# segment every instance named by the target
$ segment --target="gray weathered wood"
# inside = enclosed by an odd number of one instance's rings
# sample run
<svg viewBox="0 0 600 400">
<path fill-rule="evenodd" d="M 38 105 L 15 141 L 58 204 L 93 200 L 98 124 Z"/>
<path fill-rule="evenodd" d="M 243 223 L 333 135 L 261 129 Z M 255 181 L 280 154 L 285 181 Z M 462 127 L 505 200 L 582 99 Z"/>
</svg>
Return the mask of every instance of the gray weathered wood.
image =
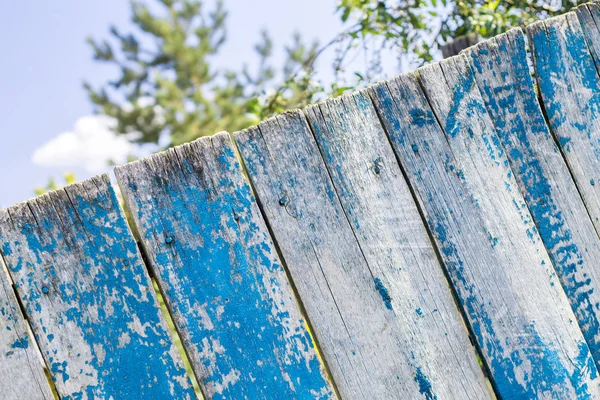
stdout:
<svg viewBox="0 0 600 400">
<path fill-rule="evenodd" d="M 207 398 L 250 399 L 329 399 L 334 397 L 316 353 L 293 293 L 250 188 L 243 176 L 227 132 L 201 139 L 119 168 L 116 172 L 121 189 L 138 231 L 144 248 L 182 337 L 204 394 Z"/>
<path fill-rule="evenodd" d="M 519 29 L 515 29 L 481 44 L 469 51 L 478 86 L 494 123 L 496 131 L 541 237 L 549 253 L 561 283 L 566 292 L 596 362 L 600 361 L 600 271 L 596 266 L 600 258 L 600 241 L 566 164 L 547 126 L 535 92 L 527 61 L 524 33 Z M 567 18 L 578 27 L 577 19 L 573 13 L 565 17 L 550 20 L 546 23 L 552 26 L 567 25 Z M 529 28 L 532 35 L 546 35 L 542 24 L 537 24 Z M 551 46 L 557 54 L 556 44 Z M 580 33 L 581 42 L 585 45 L 583 37 Z M 564 83 L 570 78 L 561 78 Z"/>
<path fill-rule="evenodd" d="M 428 383 L 418 388 L 424 397 L 444 399 L 483 399 L 491 396 L 459 312 L 455 304 L 449 287 L 413 198 L 399 168 L 393 151 L 367 93 L 361 92 L 328 101 L 307 109 L 306 114 L 341 203 L 374 279 L 387 290 L 389 305 L 396 317 L 389 319 L 389 328 L 396 334 L 403 360 L 409 367 L 409 376 L 400 379 L 412 379 Z M 286 131 L 278 134 L 288 137 Z M 425 393 L 421 391 L 423 387 L 429 388 Z"/>
<path fill-rule="evenodd" d="M 420 203 L 443 259 L 491 373 L 496 389 L 503 398 L 554 398 L 569 399 L 582 397 L 597 398 L 599 381 L 596 368 L 565 294 L 558 283 L 550 260 L 540 239 L 498 139 L 464 54 L 418 70 L 419 81 L 414 73 L 376 86 L 371 92 L 394 147 Z"/>
<path fill-rule="evenodd" d="M 600 181 L 600 82 L 592 56 L 586 44 L 586 36 L 592 49 L 599 49 L 600 33 L 595 25 L 590 23 L 588 19 L 598 12 L 598 5 L 590 4 L 578 12 L 586 28 L 585 36 L 577 19 L 573 13 L 551 19 L 543 23 L 537 23 L 527 28 L 540 94 L 550 127 L 560 146 L 597 232 L 600 232 L 600 194 L 599 187 L 596 183 Z"/>
<path fill-rule="evenodd" d="M 10 283 L 4 263 L 0 257 L 0 393 L 2 398 L 8 400 L 49 400 L 54 398 L 44 371 L 42 363 L 35 349 L 27 329 L 27 323 L 24 319 Z"/>
<path fill-rule="evenodd" d="M 593 59 L 597 67 L 600 67 L 600 35 L 598 31 L 600 22 L 600 7 L 596 2 L 592 2 L 575 7 L 575 12 L 582 28 L 588 47 L 589 52 Z M 580 61 L 580 68 L 582 67 L 587 70 L 588 58 L 584 56 Z M 564 58 L 564 48 L 560 51 L 563 56 L 558 58 Z M 577 33 L 574 39 L 578 40 L 579 33 Z M 532 45 L 532 52 L 535 51 Z"/>
<path fill-rule="evenodd" d="M 64 399 L 83 399 L 102 398 L 125 399 L 166 398 L 189 399 L 195 397 L 178 352 L 169 334 L 168 326 L 162 315 L 152 286 L 106 174 L 0 211 L 0 240 L 4 257 L 46 363 L 49 367 L 59 395 Z"/>
<path fill-rule="evenodd" d="M 452 42 L 447 43 L 441 47 L 443 58 L 448 58 L 457 55 L 462 51 L 478 43 L 480 39 L 478 34 L 474 33 L 460 36 L 451 41 Z"/>
<path fill-rule="evenodd" d="M 389 321 L 394 316 L 384 303 L 340 205 L 307 123 L 300 112 L 284 114 L 247 130 L 234 135 L 255 189 L 315 332 L 342 398 L 349 399 L 380 399 L 397 397 L 410 398 L 411 393 L 418 392 L 418 385 L 412 379 L 406 380 L 409 370 L 398 350 L 396 335 L 393 329 L 388 329 Z"/>
<path fill-rule="evenodd" d="M 374 275 L 357 241 L 339 200 L 308 125 L 300 111 L 287 113 L 234 135 L 260 202 L 297 288 L 342 399 L 376 399 L 432 397 L 431 384 L 425 375 L 430 369 L 417 371 L 416 367 L 429 368 L 418 364 L 421 360 L 406 358 L 406 347 L 401 332 L 416 327 L 410 324 L 402 328 L 393 306 L 400 307 L 401 297 L 390 293 L 391 275 Z M 415 307 L 407 318 L 413 318 L 417 312 Z"/>
</svg>

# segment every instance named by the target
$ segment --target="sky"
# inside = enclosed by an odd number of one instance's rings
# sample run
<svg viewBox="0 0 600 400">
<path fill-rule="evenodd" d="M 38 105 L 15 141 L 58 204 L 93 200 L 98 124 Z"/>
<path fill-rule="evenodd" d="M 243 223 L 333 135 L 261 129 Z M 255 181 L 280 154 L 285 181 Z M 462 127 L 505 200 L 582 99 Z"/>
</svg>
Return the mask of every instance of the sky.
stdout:
<svg viewBox="0 0 600 400">
<path fill-rule="evenodd" d="M 0 1 L 0 37 L 4 38 L 0 47 L 3 61 L 0 66 L 0 207 L 5 207 L 32 197 L 34 188 L 46 185 L 50 177 L 60 178 L 65 172 L 75 172 L 78 179 L 84 179 L 96 174 L 110 171 L 103 161 L 109 154 L 118 161 L 131 151 L 130 144 L 123 138 L 116 139 L 108 133 L 112 121 L 93 116 L 93 109 L 81 84 L 86 81 L 97 87 L 102 83 L 116 76 L 116 69 L 93 61 L 91 51 L 85 41 L 88 36 L 106 38 L 109 25 L 114 24 L 124 31 L 131 26 L 128 0 L 45 0 L 36 2 Z M 322 43 L 326 43 L 343 29 L 335 12 L 335 0 L 226 0 L 225 5 L 229 12 L 227 42 L 215 65 L 231 68 L 255 60 L 253 46 L 259 39 L 261 29 L 266 28 L 274 40 L 279 59 L 284 44 L 289 42 L 294 31 L 299 31 L 305 39 L 317 38 Z M 207 0 L 207 6 L 214 4 L 214 0 Z"/>
</svg>

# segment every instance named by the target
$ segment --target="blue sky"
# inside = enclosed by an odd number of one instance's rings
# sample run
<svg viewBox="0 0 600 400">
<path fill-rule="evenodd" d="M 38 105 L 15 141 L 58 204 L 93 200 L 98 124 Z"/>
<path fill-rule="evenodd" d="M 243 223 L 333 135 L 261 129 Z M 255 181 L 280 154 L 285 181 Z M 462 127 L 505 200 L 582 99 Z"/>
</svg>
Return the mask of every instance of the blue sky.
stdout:
<svg viewBox="0 0 600 400">
<path fill-rule="evenodd" d="M 97 85 L 113 77 L 116 71 L 105 65 L 97 64 L 91 60 L 91 52 L 85 42 L 86 36 L 105 37 L 110 23 L 114 23 L 125 31 L 129 25 L 129 2 L 125 0 L 45 0 L 34 3 L 17 1 L 3 1 L 0 5 L 0 37 L 4 38 L 1 45 L 3 61 L 0 65 L 0 109 L 3 115 L 0 119 L 1 150 L 0 163 L 0 206 L 4 207 L 32 197 L 34 188 L 45 185 L 50 177 L 60 177 L 63 172 L 75 171 L 79 180 L 93 175 L 88 167 L 37 166 L 32 160 L 34 152 L 64 132 L 85 128 L 85 117 L 92 114 L 92 108 L 82 87 L 83 79 Z M 335 12 L 335 0 L 226 0 L 226 6 L 230 13 L 228 41 L 216 64 L 230 67 L 254 60 L 253 46 L 259 38 L 260 30 L 265 27 L 271 34 L 280 53 L 283 45 L 288 42 L 294 31 L 300 31 L 305 39 L 317 38 L 324 44 L 342 29 Z M 85 164 L 86 153 L 73 152 L 72 157 L 81 165 Z M 322 61 L 323 72 L 329 68 L 327 61 Z M 55 154 L 56 145 L 49 153 Z"/>
</svg>

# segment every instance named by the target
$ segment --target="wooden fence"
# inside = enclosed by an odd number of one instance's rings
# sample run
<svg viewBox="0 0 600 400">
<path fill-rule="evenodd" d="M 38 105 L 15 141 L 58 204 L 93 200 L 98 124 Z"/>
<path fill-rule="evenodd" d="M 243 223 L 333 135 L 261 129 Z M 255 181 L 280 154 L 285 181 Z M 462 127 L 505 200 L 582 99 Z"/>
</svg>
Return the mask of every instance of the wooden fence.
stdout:
<svg viewBox="0 0 600 400">
<path fill-rule="evenodd" d="M 130 225 L 107 176 L 97 177 L 0 211 L 0 398 L 5 399 L 195 399 L 194 381 L 209 399 L 467 399 L 600 398 L 600 30 L 600 5 L 587 4 L 570 13 L 484 41 L 458 55 L 355 93 L 281 115 L 242 132 L 217 134 L 115 169 Z M 153 284 L 155 280 L 169 312 L 162 312 Z M 178 332 L 171 336 L 170 319 Z M 185 354 L 175 345 L 180 338 Z M 185 372 L 188 359 L 193 373 Z"/>
</svg>

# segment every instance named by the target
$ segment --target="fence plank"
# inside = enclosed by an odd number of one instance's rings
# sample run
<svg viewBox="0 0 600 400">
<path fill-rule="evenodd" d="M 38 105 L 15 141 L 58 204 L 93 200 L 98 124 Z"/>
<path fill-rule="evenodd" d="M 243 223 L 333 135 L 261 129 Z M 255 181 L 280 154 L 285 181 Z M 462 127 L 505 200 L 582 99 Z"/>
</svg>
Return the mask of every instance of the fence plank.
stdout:
<svg viewBox="0 0 600 400">
<path fill-rule="evenodd" d="M 408 369 L 398 352 L 394 332 L 387 328 L 391 313 L 382 300 L 387 298 L 384 286 L 378 290 L 341 208 L 307 124 L 300 112 L 287 113 L 234 135 L 256 192 L 299 293 L 342 398 L 348 399 L 408 397 L 419 389 L 413 380 L 397 379 L 408 376 Z"/>
<path fill-rule="evenodd" d="M 108 179 L 105 175 L 0 211 L 0 240 L 6 262 L 35 334 L 60 396 L 64 399 L 99 398 L 169 398 L 192 399 L 194 395 L 179 354 L 170 337 L 167 325 L 162 316 L 150 282 Z"/>
<path fill-rule="evenodd" d="M 600 37 L 598 25 L 600 22 L 600 6 L 594 2 L 590 2 L 579 6 L 575 8 L 575 12 L 582 28 L 589 52 L 593 59 L 596 66 L 600 67 Z M 588 67 L 589 63 L 588 56 L 585 55 L 585 50 L 582 54 L 583 47 L 578 52 L 581 58 L 578 61 L 581 71 L 589 70 Z M 577 41 L 581 40 L 579 30 L 576 26 L 574 30 L 574 35 L 569 38 L 562 39 L 568 41 L 574 39 Z M 560 59 L 569 53 L 569 49 L 561 48 L 561 57 L 554 57 Z M 534 51 L 532 43 L 532 52 Z M 570 68 L 574 67 L 572 64 Z"/>
<path fill-rule="evenodd" d="M 560 280 L 567 294 L 595 360 L 600 362 L 600 271 L 595 267 L 600 259 L 600 241 L 566 164 L 548 129 L 534 89 L 527 62 L 524 33 L 518 28 L 476 46 L 470 53 L 477 82 L 519 186 L 543 241 L 548 251 Z M 542 24 L 536 24 L 531 31 L 534 35 L 546 35 Z M 561 20 L 566 26 L 566 18 L 553 19 L 552 25 Z M 578 24 L 574 14 L 570 14 L 571 20 Z"/>
<path fill-rule="evenodd" d="M 243 176 L 227 132 L 208 138 L 203 138 L 196 141 L 117 169 L 117 177 L 148 256 L 183 338 L 204 393 L 208 398 L 253 399 L 325 399 L 334 397 L 316 353 L 286 276 L 250 188 Z"/>
<path fill-rule="evenodd" d="M 480 41 L 479 35 L 475 33 L 471 33 L 466 35 L 460 36 L 456 38 L 448 43 L 444 44 L 441 48 L 443 58 L 448 58 L 457 55 L 462 51 L 476 44 Z"/>
<path fill-rule="evenodd" d="M 10 400 L 30 399 L 35 400 L 49 400 L 54 398 L 38 355 L 31 343 L 26 323 L 8 278 L 4 263 L 0 257 L 0 391 L 3 399 Z"/>
<path fill-rule="evenodd" d="M 404 165 L 411 183 L 423 208 L 431 230 L 491 372 L 498 392 L 504 398 L 597 398 L 599 379 L 587 345 L 578 327 L 566 296 L 557 281 L 550 260 L 540 240 L 508 164 L 465 57 L 459 56 L 423 68 L 418 71 L 420 82 L 413 73 L 376 86 L 371 92 L 397 154 Z"/>
<path fill-rule="evenodd" d="M 481 399 L 490 397 L 466 329 L 454 301 L 449 287 L 413 198 L 398 166 L 395 156 L 369 97 L 365 91 L 331 100 L 306 109 L 306 114 L 341 203 L 374 279 L 387 289 L 394 318 L 389 317 L 389 328 L 395 333 L 405 364 L 409 366 L 410 376 L 402 379 L 425 379 L 429 382 L 427 396 L 434 398 Z"/>
<path fill-rule="evenodd" d="M 290 112 L 234 135 L 259 199 L 303 302 L 342 398 L 355 399 L 413 398 L 432 396 L 431 383 L 423 372 L 415 375 L 416 365 L 405 358 L 401 350 L 404 346 L 398 334 L 398 320 L 392 308 L 401 300 L 392 298 L 389 283 L 371 272 L 342 208 L 308 125 L 301 112 Z"/>
<path fill-rule="evenodd" d="M 557 139 L 597 232 L 600 232 L 600 192 L 595 184 L 600 178 L 600 122 L 598 118 L 600 110 L 600 82 L 592 56 L 586 44 L 586 35 L 589 40 L 591 50 L 599 48 L 600 33 L 592 20 L 591 9 L 598 13 L 598 6 L 590 3 L 589 7 L 580 8 L 578 12 L 586 29 L 585 36 L 575 14 L 571 13 L 529 26 L 526 31 L 530 39 L 535 70 L 541 97 L 551 130 Z"/>
</svg>

